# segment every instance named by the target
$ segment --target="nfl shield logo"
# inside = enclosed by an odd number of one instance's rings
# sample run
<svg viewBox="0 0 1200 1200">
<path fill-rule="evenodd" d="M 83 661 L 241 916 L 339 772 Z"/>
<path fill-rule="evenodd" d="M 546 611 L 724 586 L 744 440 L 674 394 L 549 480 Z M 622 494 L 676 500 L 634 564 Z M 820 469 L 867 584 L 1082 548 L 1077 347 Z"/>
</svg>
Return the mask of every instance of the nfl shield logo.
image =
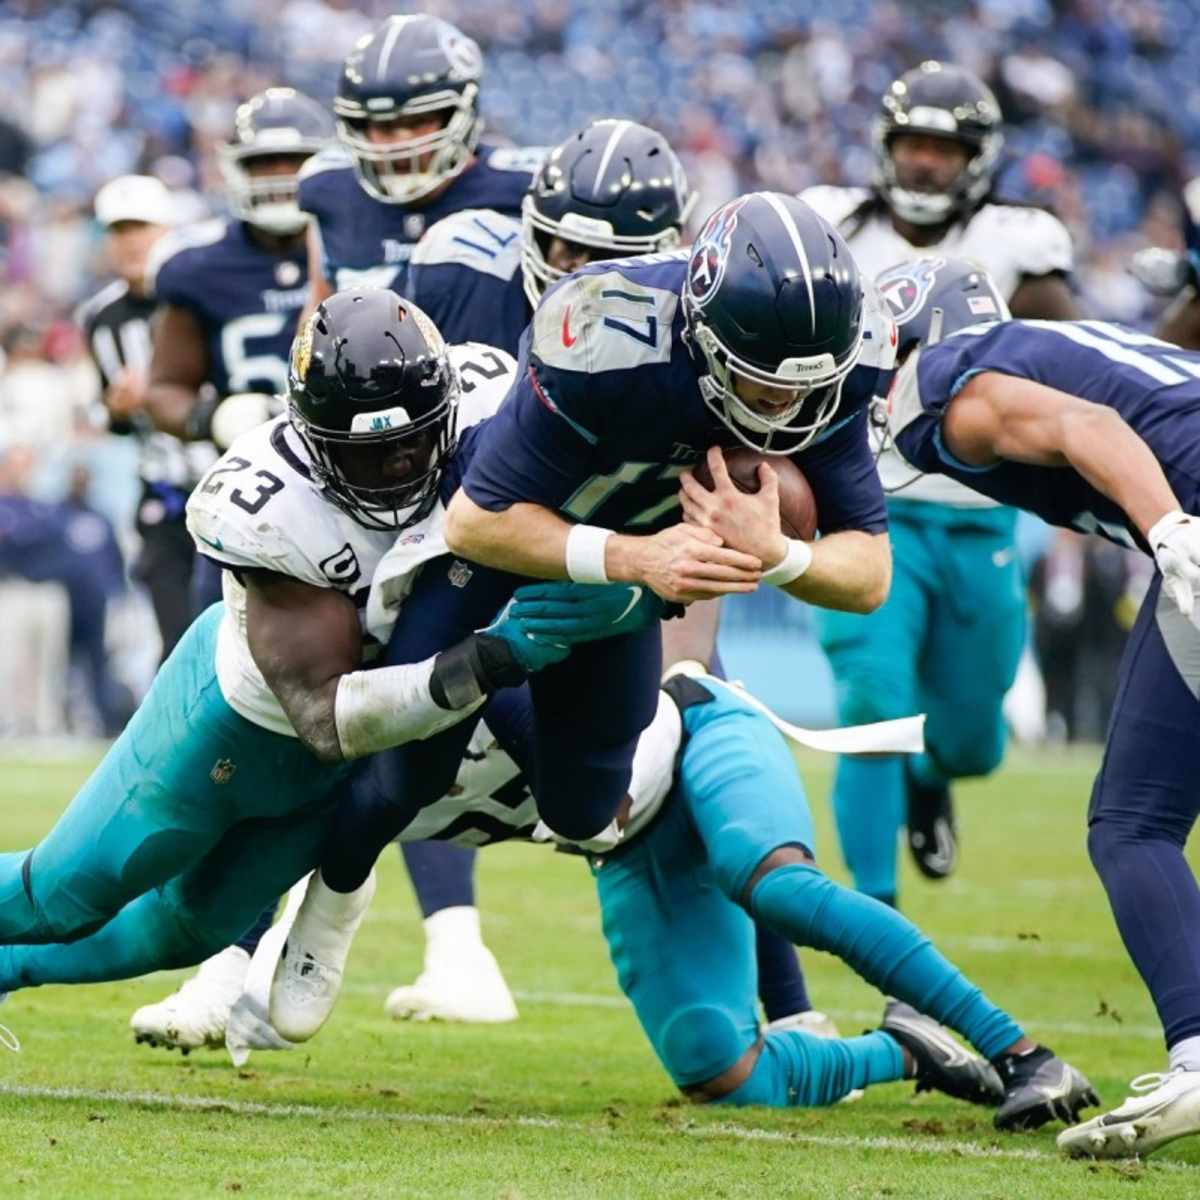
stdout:
<svg viewBox="0 0 1200 1200">
<path fill-rule="evenodd" d="M 227 784 L 233 777 L 237 768 L 233 761 L 227 758 L 221 758 L 216 761 L 210 772 L 210 778 L 213 783 L 219 785 Z"/>
<path fill-rule="evenodd" d="M 448 578 L 453 587 L 462 588 L 466 586 L 473 574 L 472 569 L 464 562 L 456 559 L 448 570 Z"/>
<path fill-rule="evenodd" d="M 403 228 L 405 237 L 412 241 L 418 240 L 424 232 L 426 227 L 426 217 L 420 213 L 409 213 L 404 217 Z"/>
</svg>

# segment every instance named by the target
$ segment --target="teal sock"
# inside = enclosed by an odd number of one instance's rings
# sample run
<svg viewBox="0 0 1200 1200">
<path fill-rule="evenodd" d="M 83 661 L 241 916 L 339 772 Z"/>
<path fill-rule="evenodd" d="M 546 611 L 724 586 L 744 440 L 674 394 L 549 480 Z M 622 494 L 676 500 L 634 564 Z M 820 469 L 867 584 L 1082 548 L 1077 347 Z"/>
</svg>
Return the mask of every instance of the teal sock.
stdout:
<svg viewBox="0 0 1200 1200">
<path fill-rule="evenodd" d="M 1023 1035 L 1021 1028 L 936 950 L 926 936 L 906 917 L 884 904 L 836 884 L 813 866 L 794 864 L 770 870 L 755 887 L 750 898 L 750 913 L 796 943 L 835 954 L 882 992 L 898 998 L 963 1035 L 982 1055 L 992 1059 Z"/>
<path fill-rule="evenodd" d="M 832 804 L 843 856 L 857 889 L 875 897 L 895 897 L 897 890 L 897 843 L 899 831 L 905 819 L 904 763 L 898 756 L 863 758 L 843 756 L 837 766 L 832 797 Z"/>
<path fill-rule="evenodd" d="M 850 1039 L 824 1039 L 799 1031 L 784 1031 L 766 1035 L 761 1053 L 752 1073 L 737 1089 L 720 1099 L 718 1103 L 740 1106 L 747 1105 L 814 1107 L 833 1104 L 853 1089 L 903 1078 L 903 1057 L 898 1043 L 887 1034 L 877 1032 Z"/>
<path fill-rule="evenodd" d="M 907 769 L 913 778 L 924 788 L 933 789 L 941 788 L 949 785 L 952 781 L 933 760 L 927 752 L 919 755 L 912 756 L 907 763 Z"/>
</svg>

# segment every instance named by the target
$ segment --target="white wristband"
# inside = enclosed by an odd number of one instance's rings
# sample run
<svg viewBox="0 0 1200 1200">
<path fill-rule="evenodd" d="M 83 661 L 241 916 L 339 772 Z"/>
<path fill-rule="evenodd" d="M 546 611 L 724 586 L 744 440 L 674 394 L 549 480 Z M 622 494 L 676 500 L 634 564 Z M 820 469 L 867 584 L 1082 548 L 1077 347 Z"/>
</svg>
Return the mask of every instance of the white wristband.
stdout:
<svg viewBox="0 0 1200 1200">
<path fill-rule="evenodd" d="M 785 586 L 804 574 L 812 564 L 813 552 L 810 543 L 797 539 L 787 539 L 787 550 L 783 558 L 775 566 L 764 572 L 761 582 L 781 587 Z"/>
<path fill-rule="evenodd" d="M 605 561 L 606 544 L 613 530 L 581 524 L 573 527 L 568 535 L 565 552 L 565 564 L 568 577 L 575 582 L 594 584 L 605 584 L 610 582 L 606 572 Z"/>
</svg>

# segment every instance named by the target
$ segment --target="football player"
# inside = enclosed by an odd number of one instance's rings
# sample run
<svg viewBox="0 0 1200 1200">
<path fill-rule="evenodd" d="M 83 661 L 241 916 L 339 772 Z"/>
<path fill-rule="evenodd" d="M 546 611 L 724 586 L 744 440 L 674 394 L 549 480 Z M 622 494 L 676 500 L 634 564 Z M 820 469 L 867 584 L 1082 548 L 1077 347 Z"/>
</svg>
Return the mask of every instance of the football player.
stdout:
<svg viewBox="0 0 1200 1200">
<path fill-rule="evenodd" d="M 288 413 L 245 434 L 206 474 L 189 500 L 188 521 L 197 545 L 224 573 L 227 602 L 198 616 L 161 669 L 141 708 L 54 827 L 32 851 L 0 854 L 0 992 L 47 983 L 116 979 L 198 962 L 241 935 L 263 908 L 311 869 L 327 830 L 334 797 L 358 758 L 443 727 L 475 711 L 488 693 L 565 654 L 566 648 L 524 638 L 510 616 L 411 667 L 363 670 L 373 639 L 364 632 L 366 592 L 377 561 L 402 538 L 411 569 L 445 551 L 439 534 L 456 440 L 497 406 L 512 372 L 463 388 L 476 348 L 447 348 L 431 321 L 387 290 L 342 293 L 321 304 L 295 342 L 288 381 Z M 331 921 L 353 926 L 362 910 L 339 901 L 324 910 Z M 404 589 L 398 583 L 388 602 L 400 603 Z"/>
<path fill-rule="evenodd" d="M 516 217 L 542 151 L 500 147 L 481 139 L 484 125 L 478 109 L 483 59 L 476 43 L 443 19 L 421 14 L 388 17 L 345 58 L 334 101 L 338 144 L 308 163 L 300 178 L 300 207 L 311 216 L 309 236 L 310 305 L 340 289 L 365 285 L 400 288 L 412 248 L 433 223 L 462 209 L 485 209 Z M 402 848 L 424 922 L 427 943 L 424 970 L 414 987 L 397 991 L 392 1008 L 418 1016 L 473 1021 L 515 1020 L 517 1009 L 499 967 L 481 938 L 473 884 L 473 855 L 455 846 L 410 844 Z"/>
<path fill-rule="evenodd" d="M 834 672 L 841 720 L 865 722 L 916 711 L 928 712 L 927 753 L 906 759 L 845 759 L 834 777 L 833 804 L 842 850 L 857 888 L 895 904 L 897 832 L 907 822 L 909 847 L 920 871 L 932 880 L 946 877 L 954 868 L 958 851 L 949 784 L 956 778 L 989 774 L 1001 761 L 1006 733 L 1001 703 L 1015 676 L 1025 639 L 1026 599 L 1014 543 L 1015 513 L 943 478 L 924 479 L 886 452 L 878 462 L 888 501 L 894 576 L 888 602 L 869 616 L 828 611 L 818 614 L 818 633 Z M 873 189 L 814 187 L 801 197 L 838 228 L 868 278 L 901 261 L 933 253 L 972 258 L 988 268 L 1017 315 L 1061 319 L 1076 315 L 1066 276 L 1072 265 L 1071 237 L 1048 211 L 1003 202 L 993 189 L 1003 141 L 1000 110 L 991 91 L 969 71 L 931 60 L 899 77 L 885 92 L 873 137 L 878 171 Z M 897 281 L 883 298 L 900 314 L 911 298 L 908 284 Z"/>
<path fill-rule="evenodd" d="M 890 395 L 890 426 L 900 453 L 919 470 L 949 476 L 1002 504 L 1020 506 L 1054 525 L 1099 535 L 1152 556 L 1158 568 L 1127 643 L 1101 769 L 1093 788 L 1088 819 L 1088 850 L 1105 888 L 1123 941 L 1154 999 L 1168 1046 L 1168 1071 L 1136 1079 L 1133 1096 L 1116 1109 L 1060 1136 L 1059 1143 L 1070 1154 L 1121 1157 L 1149 1153 L 1175 1137 L 1200 1132 L 1200 888 L 1184 857 L 1184 845 L 1200 810 L 1197 786 L 1200 709 L 1200 627 L 1196 622 L 1200 559 L 1200 356 L 1119 325 L 1098 321 L 1064 322 L 1006 320 L 1002 293 L 972 264 L 934 259 L 897 269 L 928 281 L 901 328 L 901 352 L 913 347 Z"/>
<path fill-rule="evenodd" d="M 1200 280 L 1196 272 L 1200 269 L 1200 178 L 1189 181 L 1183 190 L 1181 199 L 1183 251 L 1169 251 L 1154 246 L 1135 253 L 1131 266 L 1132 273 L 1153 293 L 1173 298 L 1161 317 L 1156 333 L 1162 339 L 1193 350 L 1200 349 Z"/>
<path fill-rule="evenodd" d="M 480 565 L 423 572 L 389 642 L 385 661 L 420 661 L 430 640 L 454 639 L 508 599 L 518 576 L 631 581 L 671 602 L 752 591 L 764 578 L 811 602 L 870 610 L 886 596 L 889 571 L 885 508 L 866 433 L 866 405 L 890 363 L 892 325 L 867 293 L 842 238 L 804 204 L 781 194 L 759 193 L 735 199 L 711 215 L 692 251 L 587 265 L 546 294 L 523 341 L 517 379 L 501 411 L 478 436 L 461 488 L 448 509 L 446 541 L 453 553 Z M 573 671 L 543 671 L 532 693 L 539 727 L 536 776 L 541 817 L 561 836 L 578 841 L 611 826 L 625 792 L 636 737 L 654 715 L 660 669 L 659 631 L 654 627 L 576 651 Z M 338 826 L 323 858 L 322 878 L 335 891 L 351 893 L 366 879 L 377 854 L 422 805 L 442 795 L 452 783 L 470 728 L 466 724 L 407 753 L 378 755 L 338 808 Z M 685 473 L 715 444 L 740 443 L 795 458 L 815 491 L 823 537 L 812 544 L 779 536 L 777 480 L 767 467 L 758 495 L 737 493 L 715 448 L 707 456 L 719 489 L 708 494 Z M 421 625 L 405 618 L 418 609 L 437 618 Z M 685 487 L 687 523 L 679 522 L 681 476 Z M 289 938 L 289 952 L 304 953 L 304 936 Z"/>
<path fill-rule="evenodd" d="M 547 287 L 590 262 L 672 251 L 681 244 L 684 227 L 696 199 L 677 156 L 661 133 L 630 120 L 596 119 L 550 151 L 523 200 L 520 220 L 493 210 L 469 209 L 444 218 L 429 228 L 413 251 L 402 292 L 427 312 L 451 342 L 485 342 L 517 355 L 521 336 Z M 813 1009 L 790 942 L 760 928 L 758 951 L 763 1006 L 770 1022 L 788 1021 L 809 1029 L 828 1024 L 828 1017 Z M 697 659 L 716 668 L 717 602 L 692 606 L 685 620 L 663 624 L 664 652 Z"/>
<path fill-rule="evenodd" d="M 159 630 L 164 661 L 190 621 L 189 585 L 194 550 L 184 522 L 185 488 L 198 472 L 189 461 L 189 447 L 175 438 L 155 431 L 146 413 L 145 404 L 151 341 L 149 322 L 156 303 L 144 284 L 148 261 L 154 247 L 175 223 L 171 194 L 159 179 L 147 176 L 122 176 L 106 183 L 95 195 L 95 217 L 105 231 L 105 253 L 117 278 L 80 306 L 76 314 L 100 377 L 103 403 L 111 432 L 137 437 L 142 493 L 137 512 L 137 531 L 142 543 L 135 574 L 148 588 Z M 205 457 L 197 466 L 201 472 L 211 461 Z"/>
<path fill-rule="evenodd" d="M 598 890 L 603 928 L 618 978 L 662 1064 L 679 1088 L 698 1102 L 800 1106 L 830 1105 L 856 1088 L 906 1078 L 974 1103 L 999 1105 L 994 1122 L 1000 1129 L 1030 1129 L 1055 1119 L 1074 1122 L 1080 1109 L 1099 1102 L 1084 1076 L 1033 1041 L 935 949 L 919 930 L 896 910 L 833 882 L 815 865 L 811 813 L 789 744 L 759 702 L 690 663 L 668 673 L 653 719 L 639 740 L 632 767 L 629 811 L 619 838 L 590 844 L 587 851 Z M 424 809 L 401 837 L 469 838 L 472 845 L 539 835 L 536 807 L 526 781 L 532 762 L 535 719 L 527 689 L 512 689 L 491 700 L 450 793 Z M 765 921 L 791 941 L 835 954 L 890 997 L 880 1029 L 855 1039 L 825 1039 L 803 1030 L 760 1029 L 755 1006 L 753 921 Z M 534 587 L 513 607 L 529 633 L 572 644 L 579 632 L 568 593 L 635 592 L 634 587 L 557 584 L 541 593 Z M 240 1065 L 250 1048 L 286 1048 L 269 1022 L 263 995 L 247 992 L 231 1016 L 229 1046 Z M 270 996 L 269 1016 L 285 1034 L 312 975 L 282 971 Z M 939 1019 L 962 1033 L 985 1058 L 967 1052 L 940 1028 Z M 376 574 L 376 587 L 386 577 L 387 559 Z"/>
</svg>

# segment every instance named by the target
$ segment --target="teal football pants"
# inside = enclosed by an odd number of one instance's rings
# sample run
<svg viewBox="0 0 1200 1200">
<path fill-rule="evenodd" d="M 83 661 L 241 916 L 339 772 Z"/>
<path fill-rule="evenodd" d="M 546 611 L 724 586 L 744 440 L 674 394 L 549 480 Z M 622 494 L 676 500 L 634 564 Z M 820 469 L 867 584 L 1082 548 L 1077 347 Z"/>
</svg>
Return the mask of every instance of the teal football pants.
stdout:
<svg viewBox="0 0 1200 1200">
<path fill-rule="evenodd" d="M 889 598 L 879 610 L 866 616 L 823 610 L 817 612 L 819 637 L 835 676 L 839 719 L 844 724 L 873 722 L 926 712 L 926 753 L 912 759 L 906 766 L 927 787 L 991 772 L 1001 761 L 1007 734 L 1001 704 L 1015 676 L 1025 638 L 1026 600 L 1014 543 L 1014 509 L 960 509 L 918 501 L 893 500 L 888 504 L 894 573 Z M 897 835 L 905 819 L 904 758 L 845 758 L 838 762 L 833 791 L 833 807 L 843 855 L 857 887 L 870 895 L 894 899 L 897 889 Z"/>
<path fill-rule="evenodd" d="M 790 864 L 766 872 L 745 897 L 748 883 L 769 852 L 784 846 L 814 847 L 811 812 L 788 745 L 766 718 L 719 684 L 703 681 L 713 698 L 684 707 L 685 744 L 676 787 L 656 821 L 629 845 L 593 863 L 605 934 L 618 978 L 662 1064 L 680 1088 L 708 1081 L 728 1070 L 758 1039 L 753 916 L 795 943 L 837 954 L 869 982 L 958 1030 L 984 1054 L 992 1057 L 1021 1037 L 1021 1029 L 943 958 L 909 920 L 885 905 L 834 883 L 813 866 Z M 752 1076 L 726 1099 L 733 1104 L 820 1105 L 834 1102 L 853 1088 L 900 1078 L 904 1064 L 897 1043 L 884 1033 L 828 1042 L 798 1031 L 768 1033 Z"/>
<path fill-rule="evenodd" d="M 49 833 L 32 851 L 0 854 L 0 991 L 54 982 L 83 982 L 132 977 L 151 970 L 197 963 L 242 935 L 261 910 L 313 867 L 329 823 L 333 794 L 347 768 L 321 766 L 298 740 L 271 733 L 242 718 L 224 701 L 214 671 L 216 634 L 223 610 L 218 604 L 197 618 L 164 664 L 138 712 Z"/>
</svg>

